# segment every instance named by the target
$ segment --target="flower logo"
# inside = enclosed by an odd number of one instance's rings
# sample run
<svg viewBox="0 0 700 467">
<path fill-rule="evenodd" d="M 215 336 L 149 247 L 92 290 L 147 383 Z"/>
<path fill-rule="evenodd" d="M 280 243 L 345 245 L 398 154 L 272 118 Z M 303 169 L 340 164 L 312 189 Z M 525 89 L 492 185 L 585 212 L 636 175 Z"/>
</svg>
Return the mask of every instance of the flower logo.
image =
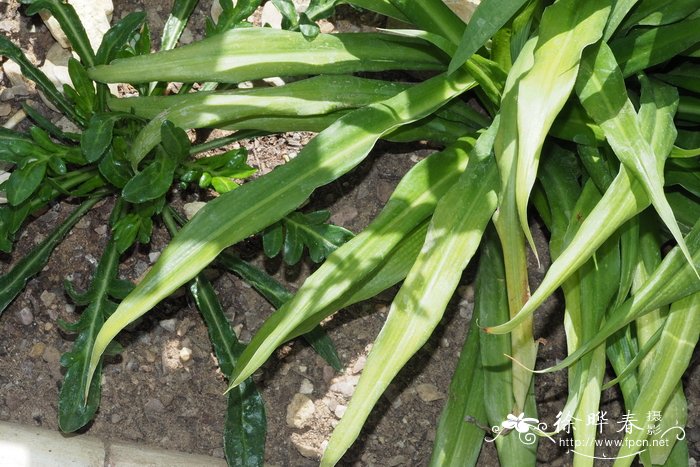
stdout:
<svg viewBox="0 0 700 467">
<path fill-rule="evenodd" d="M 502 427 L 506 430 L 510 431 L 515 430 L 522 434 L 527 433 L 531 428 L 536 427 L 539 422 L 539 419 L 525 417 L 525 413 L 520 413 L 517 417 L 512 414 L 508 414 L 506 420 L 502 422 Z"/>
</svg>

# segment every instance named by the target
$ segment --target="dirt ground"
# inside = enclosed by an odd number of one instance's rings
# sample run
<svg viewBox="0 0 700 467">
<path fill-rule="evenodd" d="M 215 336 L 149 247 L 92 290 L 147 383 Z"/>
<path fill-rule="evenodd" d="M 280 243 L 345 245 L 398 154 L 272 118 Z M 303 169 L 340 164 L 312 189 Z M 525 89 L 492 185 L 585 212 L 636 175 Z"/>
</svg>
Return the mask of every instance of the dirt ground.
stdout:
<svg viewBox="0 0 700 467">
<path fill-rule="evenodd" d="M 118 337 L 125 351 L 104 367 L 102 406 L 87 432 L 101 437 L 138 441 L 160 447 L 221 457 L 226 383 L 216 367 L 205 326 L 193 303 L 183 294 L 175 294 Z M 106 223 L 112 203 L 106 202 L 87 215 L 71 232 L 53 255 L 47 267 L 0 317 L 0 419 L 57 429 L 57 397 L 62 378 L 59 356 L 71 348 L 71 338 L 58 329 L 57 320 L 75 321 L 79 315 L 62 290 L 66 276 L 84 288 L 106 243 Z M 325 325 L 347 369 L 338 374 L 300 340 L 284 346 L 255 377 L 266 403 L 268 422 L 266 461 L 269 466 L 316 466 L 318 456 L 349 400 L 367 354 L 386 317 L 395 288 L 375 299 L 344 310 Z M 470 267 L 442 322 L 426 346 L 414 357 L 380 400 L 357 442 L 344 458 L 341 465 L 384 466 L 419 466 L 428 464 L 439 417 L 473 309 L 470 281 L 475 268 Z M 380 143 L 366 161 L 350 174 L 318 191 L 311 201 L 312 207 L 331 210 L 332 222 L 359 233 L 379 211 L 404 173 L 433 149 L 419 144 L 398 146 Z M 262 297 L 235 276 L 221 274 L 213 281 L 228 316 L 242 341 L 247 342 L 273 309 Z M 14 39 L 40 65 L 53 40 L 41 22 L 19 15 L 17 1 L 0 0 L 0 32 Z M 242 142 L 250 151 L 249 163 L 266 172 L 296 154 L 311 134 L 286 134 Z M 566 354 L 559 302 L 555 296 L 538 313 L 535 336 L 542 339 L 538 367 L 549 366 Z M 25 252 L 38 243 L 57 222 L 66 217 L 74 206 L 61 202 L 31 221 L 22 235 L 12 256 L 0 256 L 0 273 L 5 271 Z M 253 238 L 236 247 L 246 259 L 252 260 L 295 289 L 315 266 L 307 261 L 294 268 L 262 257 L 260 239 Z M 566 397 L 566 374 L 562 372 L 536 378 L 539 419 L 552 424 Z M 152 249 L 136 249 L 123 256 L 122 275 L 134 280 L 142 276 L 168 241 L 165 230 L 156 229 Z M 692 457 L 699 458 L 700 432 L 696 419 L 700 409 L 700 372 L 697 355 L 686 378 L 690 415 L 688 430 Z M 115 0 L 115 19 L 140 8 L 146 10 L 153 32 L 162 28 L 172 2 Z M 541 465 L 568 465 L 572 458 L 565 448 L 542 440 L 537 454 Z M 376 22 L 376 18 L 345 10 L 330 22 L 337 28 L 351 29 Z M 293 399 L 311 401 L 313 410 L 300 426 L 287 423 L 287 409 Z M 39 100 L 29 89 L 29 93 L 0 102 L 1 123 L 17 111 L 22 100 Z M 620 395 L 613 389 L 603 394 L 603 407 L 613 419 L 621 415 Z M 210 2 L 201 2 L 187 33 L 199 39 Z M 486 443 L 479 465 L 498 465 L 494 447 Z M 546 261 L 546 238 L 534 226 L 541 257 Z M 192 350 L 192 357 L 187 363 L 172 357 L 185 347 Z M 532 262 L 533 286 L 541 279 L 542 271 Z M 181 203 L 194 200 L 176 191 L 172 196 Z M 0 91 L 9 85 L 6 80 L 0 83 Z M 621 436 L 611 431 L 607 439 Z"/>
</svg>

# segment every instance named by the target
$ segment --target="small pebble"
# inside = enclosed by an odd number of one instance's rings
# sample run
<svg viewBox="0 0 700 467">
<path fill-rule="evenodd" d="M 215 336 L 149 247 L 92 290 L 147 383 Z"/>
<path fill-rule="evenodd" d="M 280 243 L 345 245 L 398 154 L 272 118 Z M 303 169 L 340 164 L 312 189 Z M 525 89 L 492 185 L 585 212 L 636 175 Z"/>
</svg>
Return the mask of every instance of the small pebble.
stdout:
<svg viewBox="0 0 700 467">
<path fill-rule="evenodd" d="M 301 383 L 299 391 L 299 393 L 304 394 L 312 394 L 314 389 L 314 387 L 312 383 L 308 379 L 304 378 Z"/>
<path fill-rule="evenodd" d="M 327 406 L 329 410 L 334 411 L 337 406 L 338 406 L 338 402 L 334 399 L 324 398 L 323 401 L 323 403 Z"/>
<path fill-rule="evenodd" d="M 42 302 L 46 307 L 50 307 L 54 302 L 56 298 L 56 294 L 45 290 L 40 294 L 40 299 Z"/>
<path fill-rule="evenodd" d="M 112 424 L 116 424 L 120 422 L 123 418 L 123 417 L 116 413 L 111 415 L 111 419 L 110 419 Z"/>
<path fill-rule="evenodd" d="M 431 402 L 442 399 L 446 396 L 438 390 L 437 387 L 431 384 L 421 384 L 416 387 L 416 391 L 420 399 L 425 402 Z"/>
<path fill-rule="evenodd" d="M 308 424 L 315 411 L 315 406 L 312 400 L 303 394 L 295 394 L 287 409 L 286 421 L 289 427 L 302 428 Z"/>
<path fill-rule="evenodd" d="M 292 437 L 292 443 L 299 453 L 303 456 L 310 459 L 317 460 L 319 459 L 322 453 L 320 449 L 312 444 L 307 439 Z M 266 3 L 267 5 L 272 3 Z"/>
<path fill-rule="evenodd" d="M 99 235 L 106 235 L 107 233 L 107 226 L 105 225 L 101 225 L 97 227 L 93 230 Z"/>
<path fill-rule="evenodd" d="M 5 117 L 9 115 L 11 113 L 12 109 L 11 105 L 6 103 L 2 103 L 1 105 L 0 103 L 0 117 Z"/>
<path fill-rule="evenodd" d="M 163 369 L 167 371 L 173 371 L 183 367 L 179 357 L 179 343 L 174 340 L 169 340 L 165 345 L 162 351 L 161 358 Z"/>
<path fill-rule="evenodd" d="M 44 324 L 44 331 L 47 332 L 51 331 L 53 328 L 54 327 L 52 323 L 48 322 Z"/>
<path fill-rule="evenodd" d="M 191 349 L 187 347 L 182 347 L 184 348 L 180 349 L 179 356 L 180 360 L 184 363 L 189 361 L 192 357 L 192 351 Z"/>
<path fill-rule="evenodd" d="M 359 356 L 353 365 L 351 369 L 351 373 L 354 374 L 359 374 L 364 369 L 366 362 L 366 357 L 364 356 Z"/>
<path fill-rule="evenodd" d="M 150 363 L 154 363 L 156 360 L 156 355 L 152 352 L 148 350 L 147 350 L 144 352 L 146 361 Z"/>
<path fill-rule="evenodd" d="M 177 320 L 174 318 L 170 319 L 166 319 L 159 322 L 159 326 L 166 330 L 170 332 L 176 332 Z"/>
<path fill-rule="evenodd" d="M 336 417 L 340 419 L 343 416 L 347 409 L 347 406 L 339 404 L 340 405 L 337 405 L 334 411 L 334 413 L 336 416 Z"/>
<path fill-rule="evenodd" d="M 152 398 L 147 401 L 144 407 L 146 412 L 155 413 L 161 413 L 165 411 L 165 406 L 160 400 L 156 398 Z"/>
<path fill-rule="evenodd" d="M 44 343 L 40 342 L 34 344 L 30 350 L 29 355 L 31 358 L 36 359 L 42 356 L 46 347 Z"/>
<path fill-rule="evenodd" d="M 331 391 L 341 394 L 347 397 L 351 397 L 355 390 L 355 386 L 349 382 L 345 381 L 342 381 L 334 383 L 329 387 Z"/>
<path fill-rule="evenodd" d="M 34 319 L 32 311 L 27 307 L 23 307 L 19 312 L 19 317 L 21 324 L 25 325 L 26 326 L 31 325 Z"/>
<path fill-rule="evenodd" d="M 158 259 L 160 255 L 160 252 L 152 252 L 148 254 L 149 260 L 149 261 L 151 264 L 155 263 Z"/>
<path fill-rule="evenodd" d="M 60 359 L 61 354 L 59 350 L 52 346 L 46 346 L 42 354 L 42 358 L 45 362 L 53 365 L 58 363 Z"/>
</svg>

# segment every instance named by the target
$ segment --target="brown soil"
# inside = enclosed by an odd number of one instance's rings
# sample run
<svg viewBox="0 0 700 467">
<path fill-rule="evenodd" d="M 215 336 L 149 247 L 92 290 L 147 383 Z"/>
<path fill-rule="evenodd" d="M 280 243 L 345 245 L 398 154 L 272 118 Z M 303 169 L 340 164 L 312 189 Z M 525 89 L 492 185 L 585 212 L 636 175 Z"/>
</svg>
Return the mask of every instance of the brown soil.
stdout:
<svg viewBox="0 0 700 467">
<path fill-rule="evenodd" d="M 184 294 L 175 294 L 118 337 L 125 351 L 104 367 L 102 406 L 86 432 L 108 438 L 138 441 L 171 449 L 223 457 L 222 440 L 226 382 L 216 367 L 205 326 L 194 305 Z M 105 227 L 112 203 L 106 202 L 87 215 L 56 250 L 44 271 L 31 282 L 0 319 L 0 419 L 57 429 L 57 395 L 63 377 L 58 357 L 72 346 L 71 338 L 60 331 L 56 320 L 75 321 L 79 315 L 63 292 L 63 279 L 69 277 L 80 287 L 86 286 L 106 242 Z M 266 403 L 268 422 L 266 458 L 268 465 L 289 466 L 317 465 L 317 454 L 328 438 L 349 396 L 330 388 L 335 383 L 351 383 L 356 380 L 372 342 L 384 322 L 395 288 L 374 300 L 345 309 L 325 325 L 347 369 L 338 375 L 301 340 L 283 346 L 255 377 Z M 468 285 L 474 272 L 472 266 L 465 273 L 463 283 L 430 341 L 407 365 L 377 405 L 357 442 L 343 460 L 342 465 L 411 466 L 426 465 L 430 457 L 435 428 L 471 316 L 472 305 Z M 378 213 L 403 173 L 432 150 L 420 145 L 402 146 L 379 144 L 368 160 L 349 175 L 325 187 L 313 196 L 311 208 L 329 208 L 334 223 L 358 232 Z M 214 282 L 223 306 L 244 343 L 274 309 L 239 278 L 223 273 Z M 17 1 L 0 2 L 0 30 L 18 42 L 37 64 L 54 41 L 40 21 L 19 15 Z M 537 317 L 536 336 L 542 338 L 538 367 L 548 366 L 566 354 L 560 309 L 557 298 L 550 300 Z M 288 134 L 244 142 L 251 155 L 249 162 L 266 172 L 295 154 L 310 135 Z M 27 224 L 13 255 L 0 258 L 0 271 L 7 271 L 17 259 L 39 242 L 74 206 L 60 202 Z M 537 377 L 538 418 L 552 424 L 566 397 L 566 376 L 564 372 Z M 238 248 L 240 252 L 295 289 L 315 266 L 307 261 L 295 268 L 262 257 L 259 238 L 250 239 Z M 152 249 L 136 249 L 123 256 L 122 275 L 132 279 L 141 277 L 168 239 L 163 228 L 155 231 Z M 126 0 L 115 2 L 115 19 L 132 10 L 146 9 L 154 32 L 163 27 L 171 2 Z M 695 421 L 700 405 L 697 357 L 687 379 L 690 414 L 689 431 L 691 455 L 697 458 L 700 434 Z M 286 420 L 287 408 L 294 396 L 302 391 L 313 403 L 316 410 L 303 428 L 290 427 Z M 543 440 L 538 453 L 541 465 L 568 465 L 572 459 L 565 449 Z M 610 419 L 620 418 L 619 393 L 607 391 L 602 398 Z M 347 9 L 344 16 L 331 21 L 349 28 L 377 18 L 361 17 Z M 200 6 L 190 28 L 194 38 L 200 37 L 206 11 Z M 479 465 L 498 465 L 494 447 L 486 443 Z M 169 357 L 185 346 L 193 351 L 192 359 L 184 364 Z M 544 234 L 536 230 L 541 259 L 546 253 Z M 543 276 L 532 262 L 533 285 Z M 420 396 L 426 388 L 434 392 L 435 400 Z M 192 200 L 176 192 L 172 195 L 177 202 Z M 22 319 L 29 311 L 33 318 L 30 324 L 22 324 Z M 16 113 L 21 99 L 8 101 Z"/>
</svg>

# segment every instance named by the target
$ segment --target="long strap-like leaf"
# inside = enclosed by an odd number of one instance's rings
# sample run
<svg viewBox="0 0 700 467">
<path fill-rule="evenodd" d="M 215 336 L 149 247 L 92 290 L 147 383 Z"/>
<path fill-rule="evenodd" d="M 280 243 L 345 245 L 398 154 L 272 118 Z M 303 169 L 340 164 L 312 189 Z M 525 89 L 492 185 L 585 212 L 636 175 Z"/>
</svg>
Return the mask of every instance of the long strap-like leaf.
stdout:
<svg viewBox="0 0 700 467">
<path fill-rule="evenodd" d="M 431 215 L 440 197 L 446 193 L 463 171 L 467 161 L 466 153 L 472 142 L 462 140 L 458 144 L 442 153 L 434 154 L 414 166 L 399 184 L 383 210 L 365 230 L 332 253 L 318 270 L 308 278 L 292 300 L 269 318 L 254 337 L 242 356 L 238 369 L 240 379 L 256 370 L 273 352 L 283 342 L 311 329 L 323 319 L 342 307 L 373 295 L 403 278 L 415 259 L 415 241 L 424 241 L 425 235 L 418 226 Z"/>
<path fill-rule="evenodd" d="M 183 284 L 195 276 L 225 248 L 270 225 L 303 203 L 317 187 L 324 185 L 344 174 L 361 162 L 383 134 L 428 115 L 457 95 L 475 85 L 470 75 L 458 73 L 447 77 L 440 75 L 403 92 L 390 99 L 357 110 L 342 118 L 311 141 L 300 153 L 298 157 L 268 174 L 209 202 L 180 232 L 163 252 L 158 261 L 137 288 L 125 299 L 100 332 L 91 361 L 96 364 L 107 345 L 117 333 Z"/>
<path fill-rule="evenodd" d="M 533 251 L 537 251 L 528 224 L 527 208 L 530 192 L 535 182 L 542 146 L 554 120 L 565 104 L 574 87 L 583 49 L 598 40 L 602 35 L 610 9 L 610 0 L 595 0 L 582 3 L 575 0 L 560 0 L 546 9 L 541 20 L 538 42 L 532 58 L 532 65 L 525 76 L 518 83 L 517 100 L 518 150 L 515 181 L 516 203 L 521 226 Z"/>
<path fill-rule="evenodd" d="M 433 216 L 424 246 L 391 306 L 387 320 L 373 346 L 355 392 L 346 412 L 332 435 L 321 462 L 321 466 L 331 466 L 337 463 L 356 438 L 372 408 L 391 381 L 408 360 L 428 339 L 439 322 L 466 266 L 477 249 L 485 228 L 497 205 L 498 172 L 495 160 L 491 154 L 496 127 L 480 137 L 467 169 L 460 179 L 440 201 Z"/>
<path fill-rule="evenodd" d="M 96 81 L 116 83 L 143 83 L 154 81 L 192 82 L 197 81 L 238 82 L 276 76 L 289 76 L 327 73 L 340 74 L 362 71 L 379 71 L 395 69 L 440 70 L 445 68 L 440 52 L 424 41 L 393 35 L 377 33 L 349 34 L 320 34 L 312 41 L 307 41 L 301 33 L 265 28 L 237 28 L 191 44 L 171 50 L 158 53 L 115 60 L 110 65 L 98 66 L 89 70 L 90 77 Z"/>
<path fill-rule="evenodd" d="M 255 466 L 262 466 L 264 462 L 264 452 L 267 426 L 264 402 L 252 379 L 249 379 L 228 394 L 227 412 L 224 430 L 224 448 L 229 465 L 242 467 Z M 222 372 L 228 376 L 232 374 L 237 359 L 244 347 L 237 339 L 226 318 L 212 286 L 207 279 L 200 275 L 190 283 L 190 290 L 204 319 Z"/>
</svg>

